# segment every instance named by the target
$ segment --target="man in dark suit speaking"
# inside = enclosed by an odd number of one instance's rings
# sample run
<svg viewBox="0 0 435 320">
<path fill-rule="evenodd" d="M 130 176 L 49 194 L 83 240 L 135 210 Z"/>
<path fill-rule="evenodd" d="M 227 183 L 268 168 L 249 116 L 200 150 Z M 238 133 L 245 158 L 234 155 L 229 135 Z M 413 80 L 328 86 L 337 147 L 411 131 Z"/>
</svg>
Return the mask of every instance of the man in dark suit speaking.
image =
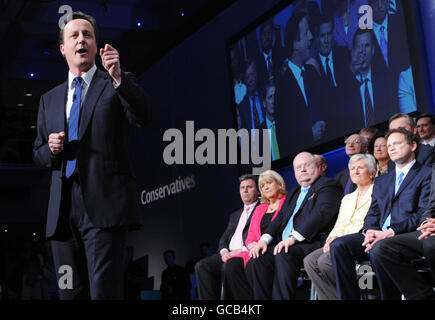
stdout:
<svg viewBox="0 0 435 320">
<path fill-rule="evenodd" d="M 144 125 L 151 120 L 151 108 L 148 98 L 132 76 L 121 71 L 119 53 L 107 43 L 100 51 L 102 63 L 107 73 L 97 69 L 95 63 L 97 51 L 98 31 L 95 20 L 90 16 L 77 11 L 68 16 L 59 33 L 60 50 L 69 67 L 68 80 L 45 94 L 41 97 L 38 115 L 37 135 L 33 152 L 35 164 L 51 170 L 51 180 L 46 231 L 47 238 L 51 239 L 56 270 L 67 265 L 72 272 L 72 285 L 60 286 L 60 299 L 123 299 L 124 259 L 127 227 L 140 225 L 137 191 L 128 157 L 128 141 L 131 124 Z"/>
</svg>

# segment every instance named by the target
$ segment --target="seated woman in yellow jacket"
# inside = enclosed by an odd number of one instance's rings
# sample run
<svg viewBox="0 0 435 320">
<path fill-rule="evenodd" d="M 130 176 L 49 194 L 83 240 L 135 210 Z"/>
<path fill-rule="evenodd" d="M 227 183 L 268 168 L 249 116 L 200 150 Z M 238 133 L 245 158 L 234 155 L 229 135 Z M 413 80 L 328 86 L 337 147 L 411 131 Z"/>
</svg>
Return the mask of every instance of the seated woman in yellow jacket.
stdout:
<svg viewBox="0 0 435 320">
<path fill-rule="evenodd" d="M 365 217 L 371 205 L 371 198 L 373 187 L 373 181 L 377 172 L 377 167 L 375 158 L 370 154 L 357 154 L 350 157 L 349 164 L 350 175 L 352 182 L 356 184 L 358 188 L 353 192 L 345 196 L 342 200 L 337 220 L 333 229 L 330 233 L 323 247 L 316 250 L 311 253 L 304 258 L 304 267 L 314 284 L 319 300 L 337 300 L 336 283 L 329 250 L 331 242 L 340 237 L 345 235 L 359 232 L 363 226 Z"/>
</svg>

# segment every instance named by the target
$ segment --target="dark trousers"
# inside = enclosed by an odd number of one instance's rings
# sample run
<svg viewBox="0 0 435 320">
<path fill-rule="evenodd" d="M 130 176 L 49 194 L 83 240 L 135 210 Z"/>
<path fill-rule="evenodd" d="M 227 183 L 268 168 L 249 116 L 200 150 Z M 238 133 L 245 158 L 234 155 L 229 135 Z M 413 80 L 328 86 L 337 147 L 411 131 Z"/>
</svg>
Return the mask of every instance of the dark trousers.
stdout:
<svg viewBox="0 0 435 320">
<path fill-rule="evenodd" d="M 419 230 L 414 232 L 398 235 L 381 241 L 374 246 L 372 250 L 379 269 L 383 269 L 394 284 L 405 296 L 409 300 L 435 299 L 435 295 L 432 289 L 432 284 L 427 282 L 417 271 L 410 261 L 425 256 L 431 268 L 433 278 L 435 281 L 435 237 L 432 236 L 426 239 L 418 240 L 421 233 Z M 389 282 L 378 278 L 379 288 L 386 290 L 386 286 L 391 285 Z"/>
<path fill-rule="evenodd" d="M 273 254 L 273 246 L 269 246 L 265 254 L 256 259 L 252 258 L 248 261 L 246 268 L 246 272 L 247 278 L 250 283 L 251 287 L 253 291 L 253 300 L 270 300 L 272 295 L 272 289 L 274 280 L 275 262 L 275 257 Z"/>
<path fill-rule="evenodd" d="M 321 241 L 316 241 L 311 243 L 297 243 L 289 248 L 287 253 L 283 250 L 274 257 L 273 252 L 274 246 L 269 246 L 267 252 L 259 258 L 249 260 L 247 267 L 248 278 L 251 282 L 251 285 L 253 289 L 254 299 L 263 300 L 273 299 L 274 300 L 287 300 L 294 299 L 298 280 L 303 264 L 304 257 L 313 251 L 321 247 Z"/>
<path fill-rule="evenodd" d="M 232 300 L 252 300 L 253 296 L 252 288 L 246 276 L 243 258 L 236 257 L 228 260 L 225 267 L 225 277 L 224 275 L 225 283 L 225 298 Z"/>
<path fill-rule="evenodd" d="M 195 271 L 197 279 L 198 295 L 200 300 L 219 300 L 221 295 L 222 277 L 222 273 L 223 263 L 220 254 L 212 254 L 214 255 L 205 258 L 196 263 L 195 267 Z"/>
<path fill-rule="evenodd" d="M 70 266 L 72 271 L 72 288 L 59 289 L 61 300 L 82 299 L 122 299 L 124 290 L 123 285 L 124 280 L 127 227 L 99 228 L 95 227 L 89 219 L 84 204 L 81 188 L 77 176 L 73 175 L 69 180 L 65 181 L 62 196 L 62 208 L 58 228 L 51 242 L 57 276 L 62 282 L 66 279 L 59 272 L 61 266 Z"/>
<path fill-rule="evenodd" d="M 367 248 L 362 246 L 365 236 L 360 233 L 356 233 L 337 238 L 330 244 L 330 254 L 336 280 L 338 300 L 360 300 L 361 296 L 355 266 L 355 260 L 360 262 L 370 260 L 372 266 L 376 275 L 376 279 L 385 279 L 384 281 L 391 283 L 383 270 L 377 267 L 376 261 L 373 256 L 373 248 L 368 254 L 363 251 Z M 393 286 L 388 286 L 384 292 L 381 288 L 381 295 L 385 299 L 400 299 L 400 292 Z M 381 240 L 380 243 L 385 240 Z"/>
<path fill-rule="evenodd" d="M 311 243 L 307 243 L 303 242 L 295 244 L 289 248 L 286 254 L 284 249 L 275 256 L 275 278 L 272 291 L 272 300 L 291 300 L 295 299 L 295 293 L 297 286 L 298 279 L 301 273 L 301 269 L 303 266 L 303 259 L 313 251 L 321 247 L 321 241 L 316 241 Z"/>
</svg>

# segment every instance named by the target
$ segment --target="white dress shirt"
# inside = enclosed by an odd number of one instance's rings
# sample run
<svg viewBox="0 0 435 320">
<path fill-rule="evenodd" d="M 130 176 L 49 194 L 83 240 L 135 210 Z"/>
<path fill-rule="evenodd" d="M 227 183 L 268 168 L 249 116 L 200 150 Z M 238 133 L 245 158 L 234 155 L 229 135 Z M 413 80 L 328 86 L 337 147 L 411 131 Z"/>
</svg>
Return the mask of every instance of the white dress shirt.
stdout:
<svg viewBox="0 0 435 320">
<path fill-rule="evenodd" d="M 71 73 L 73 72 L 69 71 L 68 76 L 68 90 L 67 95 L 66 112 L 67 122 L 68 122 L 72 105 L 73 103 L 73 99 L 75 88 L 75 82 L 73 82 L 73 81 L 76 76 Z M 80 77 L 83 79 L 82 83 L 81 102 L 81 106 L 82 106 L 86 96 L 87 91 L 95 73 L 97 69 L 96 65 L 92 67 L 84 74 Z"/>
</svg>

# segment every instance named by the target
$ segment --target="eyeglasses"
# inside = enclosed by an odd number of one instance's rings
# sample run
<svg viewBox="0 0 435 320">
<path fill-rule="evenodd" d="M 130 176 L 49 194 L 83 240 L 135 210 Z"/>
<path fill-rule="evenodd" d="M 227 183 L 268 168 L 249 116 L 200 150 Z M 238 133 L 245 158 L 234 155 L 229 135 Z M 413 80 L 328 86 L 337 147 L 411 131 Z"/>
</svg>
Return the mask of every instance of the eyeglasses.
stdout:
<svg viewBox="0 0 435 320">
<path fill-rule="evenodd" d="M 357 144 L 361 144 L 361 140 L 356 139 L 352 141 L 350 141 L 346 139 L 345 142 L 344 140 L 345 145 Z"/>
</svg>

